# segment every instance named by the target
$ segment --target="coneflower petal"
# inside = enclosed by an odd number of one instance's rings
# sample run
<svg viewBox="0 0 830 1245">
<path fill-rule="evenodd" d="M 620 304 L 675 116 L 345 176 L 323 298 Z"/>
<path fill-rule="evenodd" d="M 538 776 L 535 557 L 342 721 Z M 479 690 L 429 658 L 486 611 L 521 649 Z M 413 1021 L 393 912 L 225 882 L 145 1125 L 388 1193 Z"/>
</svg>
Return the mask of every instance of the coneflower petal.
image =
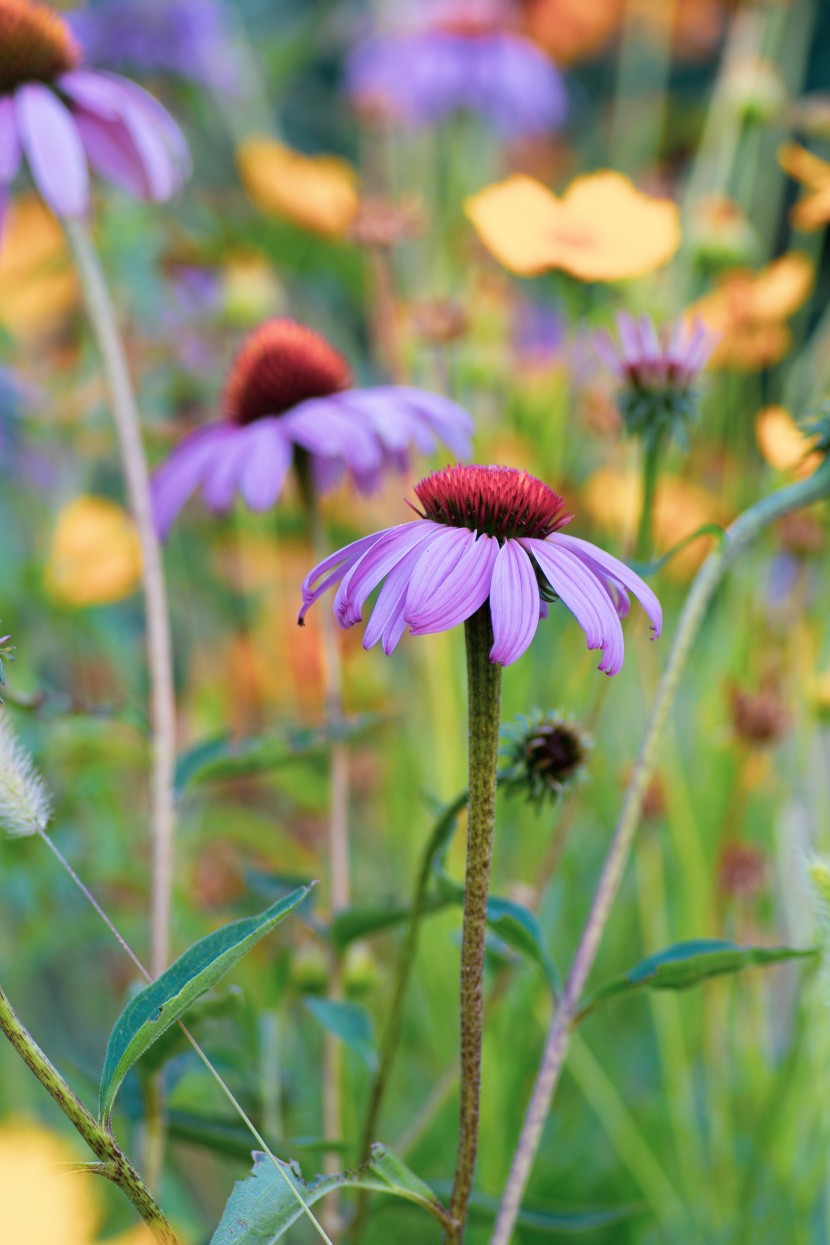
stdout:
<svg viewBox="0 0 830 1245">
<path fill-rule="evenodd" d="M 449 570 L 418 612 L 413 612 L 410 594 L 408 594 L 405 616 L 413 636 L 451 629 L 472 616 L 486 601 L 490 594 L 493 571 L 499 552 L 498 540 L 482 534 L 466 549 L 455 565 Z M 431 552 L 427 551 L 425 558 L 432 557 Z"/>
<path fill-rule="evenodd" d="M 85 214 L 89 205 L 88 167 L 80 135 L 70 112 L 52 91 L 38 83 L 29 83 L 16 90 L 15 98 L 21 143 L 26 153 L 34 180 L 44 199 L 57 215 L 63 217 L 79 217 Z"/>
<path fill-rule="evenodd" d="M 493 570 L 490 594 L 490 606 L 494 640 L 490 655 L 490 660 L 506 666 L 517 660 L 527 649 L 534 638 L 540 618 L 540 595 L 535 570 L 528 552 L 513 540 L 507 540 L 500 549 Z"/>
</svg>

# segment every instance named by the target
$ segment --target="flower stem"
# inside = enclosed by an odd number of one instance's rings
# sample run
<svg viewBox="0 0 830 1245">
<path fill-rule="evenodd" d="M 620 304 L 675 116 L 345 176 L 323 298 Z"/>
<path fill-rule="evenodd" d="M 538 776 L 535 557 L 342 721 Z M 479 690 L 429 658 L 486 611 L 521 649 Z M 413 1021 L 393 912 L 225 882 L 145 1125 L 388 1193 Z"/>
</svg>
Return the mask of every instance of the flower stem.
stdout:
<svg viewBox="0 0 830 1245">
<path fill-rule="evenodd" d="M 642 505 L 634 555 L 636 559 L 644 560 L 652 556 L 654 507 L 659 476 L 659 467 L 663 444 L 663 439 L 660 435 L 648 438 L 643 449 Z"/>
<path fill-rule="evenodd" d="M 113 1137 L 91 1114 L 27 1031 L 13 1010 L 5 993 L 0 988 L 0 1030 L 73 1125 L 102 1164 L 101 1173 L 115 1183 L 129 1199 L 156 1239 L 164 1245 L 178 1245 L 178 1239 L 171 1225 L 138 1173 L 124 1154 Z"/>
<path fill-rule="evenodd" d="M 434 860 L 447 838 L 459 815 L 467 805 L 468 793 L 464 790 L 441 814 L 436 822 L 423 855 L 405 935 L 398 959 L 394 990 L 380 1047 L 378 1066 L 373 1082 L 363 1128 L 359 1162 L 363 1163 L 369 1158 L 381 1109 L 400 1041 L 404 1006 L 416 957 L 421 921 L 426 910 L 429 885 Z M 368 1194 L 363 1190 L 359 1195 L 350 1239 L 357 1245 L 364 1232 L 369 1200 Z"/>
<path fill-rule="evenodd" d="M 90 320 L 97 339 L 107 377 L 125 482 L 141 545 L 143 586 L 146 614 L 148 664 L 151 684 L 153 751 L 152 806 L 152 886 L 150 932 L 150 968 L 154 977 L 164 971 L 169 961 L 169 936 L 172 888 L 175 811 L 173 791 L 175 756 L 175 700 L 168 604 L 160 547 L 153 524 L 148 470 L 142 442 L 140 421 L 123 344 L 117 328 L 117 317 L 95 246 L 85 222 L 70 218 L 64 223 L 87 303 Z"/>
<path fill-rule="evenodd" d="M 483 988 L 486 922 L 494 826 L 498 754 L 501 680 L 501 666 L 488 659 L 493 640 L 488 602 L 465 623 L 468 676 L 469 789 L 467 837 L 467 856 L 461 958 L 460 1124 L 459 1140 L 450 1210 L 453 1226 L 446 1231 L 445 1245 L 458 1245 L 462 1241 L 475 1170 L 478 1141 L 483 1025 Z"/>
<path fill-rule="evenodd" d="M 668 661 L 657 692 L 638 758 L 623 803 L 621 813 L 564 992 L 554 1015 L 491 1240 L 491 1245 L 509 1245 L 520 1207 L 571 1040 L 571 1032 L 579 1017 L 579 1003 L 619 888 L 642 811 L 644 797 L 654 769 L 671 705 L 696 637 L 714 595 L 730 565 L 768 525 L 785 514 L 830 496 L 830 459 L 826 459 L 812 477 L 776 491 L 741 514 L 726 531 L 720 544 L 709 556 L 695 578 L 682 613 Z"/>
</svg>

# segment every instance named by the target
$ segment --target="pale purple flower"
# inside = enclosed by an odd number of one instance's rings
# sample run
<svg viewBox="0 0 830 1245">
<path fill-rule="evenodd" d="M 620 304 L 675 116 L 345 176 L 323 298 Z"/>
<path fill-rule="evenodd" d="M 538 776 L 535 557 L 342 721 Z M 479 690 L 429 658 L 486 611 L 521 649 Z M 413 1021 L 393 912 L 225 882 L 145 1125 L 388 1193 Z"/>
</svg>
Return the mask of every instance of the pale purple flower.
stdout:
<svg viewBox="0 0 830 1245">
<path fill-rule="evenodd" d="M 222 5 L 215 0 L 109 0 L 70 15 L 69 22 L 91 61 L 98 65 L 113 68 L 129 67 L 146 72 L 164 72 L 182 76 L 220 90 L 234 92 L 240 88 L 241 74 Z"/>
<path fill-rule="evenodd" d="M 597 349 L 603 361 L 619 384 L 631 384 L 643 389 L 668 388 L 689 389 L 693 387 L 719 340 L 700 319 L 681 319 L 658 330 L 651 318 L 646 315 L 635 318 L 623 311 L 616 314 L 617 340 L 608 331 L 601 331 L 596 338 Z"/>
<path fill-rule="evenodd" d="M 126 78 L 82 67 L 80 51 L 62 17 L 44 5 L 23 0 L 0 0 L 0 218 L 7 190 L 25 158 L 35 184 L 49 207 L 60 217 L 82 217 L 90 207 L 89 167 L 137 197 L 161 201 L 173 194 L 189 168 L 189 158 L 183 135 L 168 113 L 152 96 Z"/>
<path fill-rule="evenodd" d="M 473 419 L 461 406 L 441 396 L 406 386 L 352 387 L 350 370 L 344 358 L 319 335 L 289 319 L 266 320 L 244 343 L 232 367 L 224 398 L 223 418 L 188 435 L 153 478 L 154 516 L 158 532 L 163 539 L 188 498 L 200 488 L 206 504 L 216 512 L 228 511 L 237 495 L 253 510 L 264 511 L 276 502 L 298 454 L 309 464 L 315 489 L 322 492 L 334 486 L 347 471 L 361 492 L 375 490 L 386 470 L 407 471 L 412 447 L 427 455 L 443 443 L 458 457 L 469 456 Z"/>
<path fill-rule="evenodd" d="M 347 63 L 346 90 L 355 108 L 380 112 L 410 126 L 432 124 L 461 109 L 484 117 L 505 138 L 518 138 L 558 129 L 566 118 L 567 102 L 563 77 L 537 45 L 506 27 L 502 10 L 465 0 L 457 0 L 426 16 L 419 28 L 379 35 L 354 49 Z"/>
<path fill-rule="evenodd" d="M 379 641 L 387 655 L 395 648 L 408 625 L 413 636 L 443 631 L 462 623 L 488 602 L 494 638 L 489 660 L 506 666 L 517 660 L 529 646 L 550 601 L 561 600 L 583 628 L 589 649 L 602 649 L 601 671 L 615 675 L 623 665 L 624 645 L 620 619 L 626 617 L 632 592 L 646 611 L 656 638 L 662 626 L 662 609 L 653 591 L 626 565 L 588 541 L 564 534 L 560 529 L 571 520 L 561 497 L 528 473 L 506 467 L 456 466 L 429 475 L 414 489 L 423 508 L 422 519 L 366 536 L 331 555 L 312 570 L 302 584 L 301 625 L 310 606 L 329 588 L 339 583 L 332 606 L 339 625 L 345 629 L 362 620 L 362 610 L 371 593 L 382 584 L 362 642 L 367 649 Z"/>
</svg>

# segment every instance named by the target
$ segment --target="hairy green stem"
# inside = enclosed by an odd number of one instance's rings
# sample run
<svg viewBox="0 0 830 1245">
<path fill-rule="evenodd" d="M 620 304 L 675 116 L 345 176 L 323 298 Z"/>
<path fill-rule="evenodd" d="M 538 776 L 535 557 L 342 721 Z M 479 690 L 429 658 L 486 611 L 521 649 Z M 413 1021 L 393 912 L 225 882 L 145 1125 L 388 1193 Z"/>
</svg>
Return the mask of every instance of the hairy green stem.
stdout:
<svg viewBox="0 0 830 1245">
<path fill-rule="evenodd" d="M 164 1245 L 178 1245 L 178 1239 L 171 1225 L 140 1176 L 124 1154 L 111 1134 L 94 1118 L 31 1036 L 15 1013 L 5 993 L 0 988 L 0 1030 L 69 1120 L 102 1164 L 99 1172 L 118 1186 L 131 1202 L 156 1239 Z"/>
<path fill-rule="evenodd" d="M 785 514 L 830 496 L 830 459 L 826 459 L 812 477 L 781 489 L 743 512 L 726 531 L 718 548 L 710 554 L 694 581 L 682 613 L 668 661 L 659 686 L 641 749 L 625 796 L 619 820 L 563 995 L 552 1019 L 537 1079 L 533 1090 L 491 1240 L 491 1245 L 509 1244 L 570 1043 L 571 1032 L 579 1014 L 579 1002 L 617 894 L 640 819 L 645 792 L 652 776 L 672 702 L 696 637 L 714 595 L 728 568 L 766 526 Z"/>
<path fill-rule="evenodd" d="M 466 872 L 461 957 L 460 1118 L 458 1147 L 450 1210 L 453 1225 L 446 1231 L 445 1245 L 458 1245 L 462 1241 L 474 1176 L 478 1144 L 484 1004 L 483 993 L 486 924 L 495 814 L 501 686 L 501 666 L 490 661 L 489 654 L 493 642 L 489 603 L 485 603 L 465 624 L 468 678 L 469 788 Z"/>
<path fill-rule="evenodd" d="M 95 246 L 84 221 L 69 218 L 65 224 L 107 378 L 125 482 L 141 545 L 143 586 L 146 612 L 148 666 L 151 684 L 153 755 L 152 799 L 152 873 L 150 969 L 154 977 L 160 975 L 169 964 L 169 936 L 172 890 L 175 811 L 173 788 L 175 760 L 175 698 L 168 603 L 160 548 L 153 521 L 148 469 L 143 446 L 140 421 L 125 351 L 117 326 L 117 316 Z"/>
<path fill-rule="evenodd" d="M 436 822 L 425 849 L 416 885 L 405 936 L 399 954 L 393 995 L 381 1043 L 377 1068 L 370 1093 L 369 1102 L 363 1127 L 359 1161 L 363 1163 L 369 1159 L 381 1108 L 389 1082 L 401 1035 L 404 1006 L 416 958 L 421 922 L 427 907 L 429 883 L 435 858 L 443 846 L 459 815 L 467 805 L 469 794 L 465 790 L 443 811 Z M 357 1245 L 365 1228 L 369 1199 L 365 1190 L 360 1192 L 350 1238 Z"/>
</svg>

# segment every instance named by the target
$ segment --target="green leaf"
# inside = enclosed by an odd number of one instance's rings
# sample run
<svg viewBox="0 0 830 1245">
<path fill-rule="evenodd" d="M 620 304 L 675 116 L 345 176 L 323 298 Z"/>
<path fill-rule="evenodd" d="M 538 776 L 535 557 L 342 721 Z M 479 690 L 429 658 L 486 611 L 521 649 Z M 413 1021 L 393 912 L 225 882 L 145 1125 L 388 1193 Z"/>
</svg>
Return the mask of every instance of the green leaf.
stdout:
<svg viewBox="0 0 830 1245">
<path fill-rule="evenodd" d="M 487 915 L 487 926 L 504 942 L 540 968 L 554 992 L 558 991 L 561 983 L 556 967 L 544 948 L 540 927 L 537 918 L 530 910 L 515 902 L 497 897 L 492 897 L 488 900 Z"/>
<path fill-rule="evenodd" d="M 331 942 L 341 950 L 353 942 L 404 924 L 410 919 L 411 908 L 397 906 L 385 908 L 352 908 L 341 911 L 332 920 L 328 931 Z M 426 915 L 446 908 L 452 900 L 440 897 L 427 902 L 422 913 Z"/>
<path fill-rule="evenodd" d="M 355 1171 L 329 1177 L 320 1177 L 309 1184 L 304 1181 L 296 1164 L 278 1161 L 279 1171 L 266 1155 L 256 1153 L 252 1175 L 235 1186 L 210 1245 L 269 1245 L 281 1239 L 290 1227 L 304 1216 L 304 1210 L 297 1195 L 310 1207 L 333 1190 L 352 1188 L 386 1193 L 415 1203 L 443 1222 L 446 1214 L 433 1191 L 390 1151 L 383 1146 L 374 1146 L 368 1163 Z"/>
<path fill-rule="evenodd" d="M 311 888 L 301 887 L 257 916 L 229 924 L 198 941 L 155 981 L 133 997 L 118 1019 L 109 1038 L 100 1087 L 100 1119 L 109 1122 L 114 1101 L 126 1073 L 155 1041 L 186 1012 L 193 1002 L 209 990 L 257 943 L 303 902 Z"/>
<path fill-rule="evenodd" d="M 365 1008 L 355 1003 L 333 1000 L 306 995 L 303 1000 L 305 1005 L 322 1027 L 358 1053 L 373 1071 L 377 1065 L 377 1055 L 374 1031 L 371 1017 Z"/>
<path fill-rule="evenodd" d="M 235 1116 L 210 1115 L 171 1107 L 167 1114 L 168 1130 L 172 1140 L 182 1142 L 246 1162 L 250 1160 L 252 1145 L 252 1136 L 249 1129 Z M 319 1137 L 294 1138 L 284 1144 L 295 1150 L 315 1152 L 345 1152 L 349 1147 L 347 1142 L 331 1142 Z"/>
<path fill-rule="evenodd" d="M 631 1205 L 601 1209 L 568 1210 L 524 1205 L 518 1215 L 516 1225 L 540 1235 L 569 1235 L 595 1231 L 630 1218 L 642 1211 L 641 1207 Z M 470 1199 L 470 1222 L 493 1223 L 500 1205 L 499 1199 L 475 1192 Z"/>
<path fill-rule="evenodd" d="M 670 990 L 685 990 L 713 977 L 740 972 L 748 968 L 765 966 L 795 959 L 813 957 L 819 954 L 816 948 L 798 949 L 787 947 L 743 947 L 726 940 L 695 940 L 675 944 L 643 960 L 623 975 L 614 978 L 598 988 L 584 1003 L 576 1019 L 581 1020 L 601 1005 L 620 995 L 643 989 Z"/>
<path fill-rule="evenodd" d="M 294 761 L 297 757 L 324 750 L 333 744 L 359 735 L 377 722 L 378 715 L 364 714 L 325 727 L 296 729 L 277 737 L 253 737 L 237 740 L 224 736 L 202 742 L 181 755 L 177 761 L 175 777 L 175 791 L 178 798 L 189 788 L 199 783 L 263 773 Z"/>
</svg>

